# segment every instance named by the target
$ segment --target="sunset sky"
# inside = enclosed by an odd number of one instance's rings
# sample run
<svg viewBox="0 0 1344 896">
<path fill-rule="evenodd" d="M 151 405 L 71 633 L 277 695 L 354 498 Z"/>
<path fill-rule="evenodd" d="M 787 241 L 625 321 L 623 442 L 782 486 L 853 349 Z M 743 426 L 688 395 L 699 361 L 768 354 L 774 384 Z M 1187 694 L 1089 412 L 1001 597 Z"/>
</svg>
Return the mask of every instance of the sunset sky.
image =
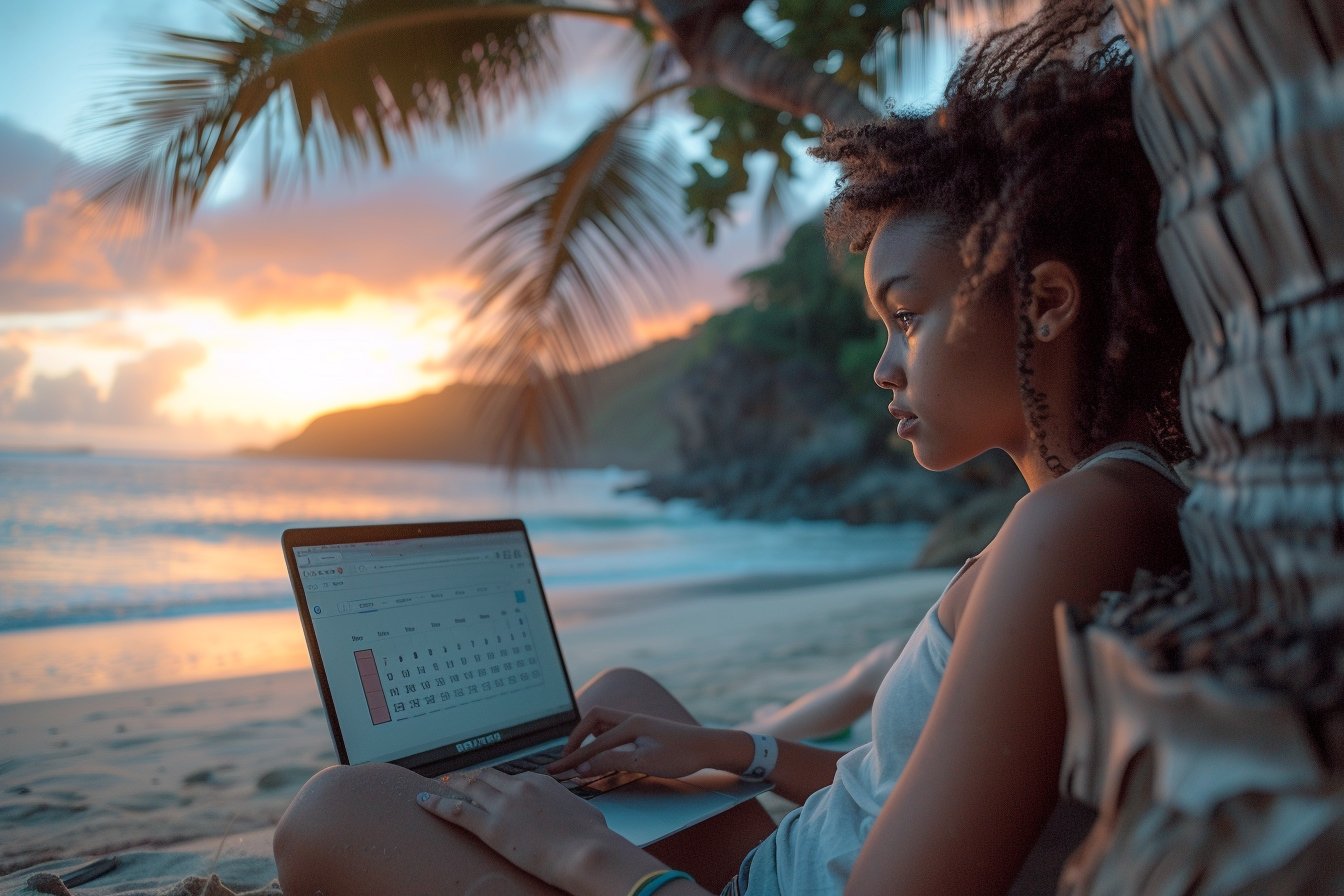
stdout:
<svg viewBox="0 0 1344 896">
<path fill-rule="evenodd" d="M 46 0 L 0 6 L 5 49 L 0 59 L 0 446 L 81 444 L 105 451 L 209 452 L 272 443 L 327 409 L 401 399 L 440 388 L 454 376 L 452 349 L 471 275 L 454 263 L 472 236 L 476 206 L 492 189 L 569 151 L 599 115 L 622 106 L 629 77 L 618 56 L 619 28 L 570 68 L 571 78 L 537 114 L 519 114 L 480 148 L 429 142 L 394 167 L 331 175 L 305 192 L 263 204 L 254 152 L 235 159 L 189 227 L 152 251 L 109 241 L 73 215 L 81 200 L 68 174 L 99 145 L 86 126 L 91 101 L 125 77 L 128 45 L 148 28 L 206 29 L 219 15 L 205 0 Z M 632 345 L 683 331 L 693 321 L 739 300 L 732 276 L 768 258 L 771 249 L 752 220 L 754 204 L 744 204 L 738 221 L 711 252 L 688 242 L 687 265 L 672 311 L 634 327 Z M 817 209 L 830 189 L 830 174 L 814 168 L 796 216 Z"/>
</svg>

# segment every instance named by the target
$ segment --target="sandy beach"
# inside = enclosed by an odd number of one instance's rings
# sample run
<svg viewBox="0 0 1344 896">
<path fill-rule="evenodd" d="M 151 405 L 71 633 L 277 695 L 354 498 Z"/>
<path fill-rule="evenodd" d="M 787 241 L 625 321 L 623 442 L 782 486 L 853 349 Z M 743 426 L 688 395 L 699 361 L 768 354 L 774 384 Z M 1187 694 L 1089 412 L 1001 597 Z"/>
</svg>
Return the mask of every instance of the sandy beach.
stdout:
<svg viewBox="0 0 1344 896">
<path fill-rule="evenodd" d="M 65 875 L 100 856 L 117 856 L 117 867 L 74 891 L 80 893 L 204 893 L 204 878 L 217 872 L 216 896 L 266 889 L 274 877 L 268 832 L 304 780 L 336 760 L 312 675 L 303 669 L 138 690 L 125 690 L 0 706 L 0 893 L 67 892 L 43 873 Z M 911 629 L 948 581 L 951 570 L 931 570 L 844 581 L 694 594 L 668 601 L 650 592 L 630 612 L 560 623 L 561 639 L 571 677 L 577 685 L 605 667 L 632 664 L 662 679 L 706 724 L 734 724 L 765 703 L 785 700 L 841 672 L 870 646 Z M 259 636 L 283 642 L 292 636 L 279 629 L 292 614 L 279 614 L 272 620 L 252 619 Z M 25 638 L 35 656 L 44 649 L 35 633 Z M 132 657 L 139 646 L 121 641 L 115 649 Z M 155 627 L 153 635 L 161 644 L 165 631 Z"/>
</svg>

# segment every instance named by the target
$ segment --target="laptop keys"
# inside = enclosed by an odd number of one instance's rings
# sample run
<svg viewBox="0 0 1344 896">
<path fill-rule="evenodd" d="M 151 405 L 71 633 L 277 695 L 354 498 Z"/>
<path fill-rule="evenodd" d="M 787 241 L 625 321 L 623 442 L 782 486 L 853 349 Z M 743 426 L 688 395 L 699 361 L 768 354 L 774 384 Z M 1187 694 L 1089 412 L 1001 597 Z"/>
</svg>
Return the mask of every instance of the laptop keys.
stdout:
<svg viewBox="0 0 1344 896">
<path fill-rule="evenodd" d="M 625 771 L 627 772 L 616 772 L 594 779 L 589 779 L 586 783 L 586 788 L 592 790 L 596 793 L 606 793 L 646 776 L 641 773 Z"/>
<path fill-rule="evenodd" d="M 612 772 L 589 777 L 580 777 L 569 771 L 556 779 L 576 796 L 586 799 L 608 792 L 645 776 L 641 773 L 629 772 Z M 548 750 L 515 759 L 494 767 L 499 770 L 511 775 L 529 771 L 536 771 L 540 774 L 543 768 L 561 755 L 561 747 Z"/>
</svg>

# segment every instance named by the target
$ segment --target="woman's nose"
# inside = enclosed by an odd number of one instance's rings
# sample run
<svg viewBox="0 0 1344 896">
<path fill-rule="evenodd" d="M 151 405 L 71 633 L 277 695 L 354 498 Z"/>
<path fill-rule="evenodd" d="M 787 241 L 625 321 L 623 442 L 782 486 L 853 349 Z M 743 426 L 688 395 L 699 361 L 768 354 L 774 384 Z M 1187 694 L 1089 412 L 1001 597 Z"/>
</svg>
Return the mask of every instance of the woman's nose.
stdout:
<svg viewBox="0 0 1344 896">
<path fill-rule="evenodd" d="M 905 355 L 903 341 L 894 338 L 888 340 L 883 352 L 874 370 L 873 377 L 874 381 L 878 387 L 886 390 L 902 388 L 906 385 L 905 368 Z"/>
</svg>

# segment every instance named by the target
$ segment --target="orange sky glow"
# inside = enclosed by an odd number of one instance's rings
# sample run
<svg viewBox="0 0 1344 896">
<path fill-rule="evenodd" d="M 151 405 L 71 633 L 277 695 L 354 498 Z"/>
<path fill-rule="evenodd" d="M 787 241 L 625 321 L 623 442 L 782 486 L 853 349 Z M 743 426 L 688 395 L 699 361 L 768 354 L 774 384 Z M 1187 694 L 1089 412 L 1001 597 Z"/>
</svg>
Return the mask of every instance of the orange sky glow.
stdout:
<svg viewBox="0 0 1344 896">
<path fill-rule="evenodd" d="M 160 245 L 112 240 L 86 219 L 71 173 L 88 160 L 89 134 L 80 124 L 92 97 L 125 76 L 125 47 L 148 27 L 202 30 L 213 25 L 211 5 L 161 0 L 51 0 L 43 4 L 6 4 L 0 11 L 0 26 L 12 46 L 0 66 L 0 448 L 80 444 L 99 450 L 214 452 L 275 443 L 325 411 L 407 398 L 441 388 L 455 377 L 455 350 L 464 332 L 463 310 L 477 276 L 456 261 L 477 232 L 476 208 L 494 188 L 565 154 L 599 116 L 622 105 L 627 78 L 616 51 L 576 55 L 569 82 L 541 109 L 517 113 L 478 148 L 431 141 L 390 169 L 324 177 L 300 194 L 262 202 L 257 147 L 244 147 L 187 228 Z M 665 310 L 630 322 L 630 348 L 686 333 L 695 323 L 741 300 L 734 276 L 767 260 L 786 232 L 763 240 L 749 201 L 712 251 L 688 241 L 684 276 Z M 832 182 L 818 166 L 794 218 L 817 212 Z"/>
</svg>

